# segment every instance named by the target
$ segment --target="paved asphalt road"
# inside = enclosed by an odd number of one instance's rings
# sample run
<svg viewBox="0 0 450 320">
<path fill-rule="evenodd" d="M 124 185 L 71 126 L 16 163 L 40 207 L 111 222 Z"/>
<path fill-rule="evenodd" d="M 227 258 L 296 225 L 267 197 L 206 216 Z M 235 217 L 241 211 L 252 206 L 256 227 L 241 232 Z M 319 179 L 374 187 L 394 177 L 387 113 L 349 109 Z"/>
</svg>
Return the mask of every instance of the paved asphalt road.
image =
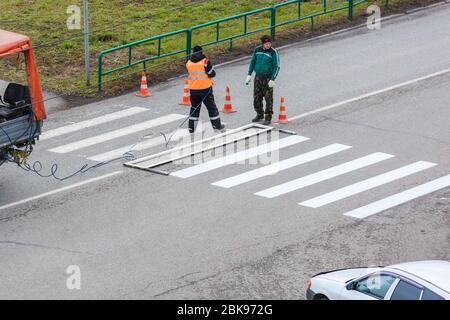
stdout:
<svg viewBox="0 0 450 320">
<path fill-rule="evenodd" d="M 283 128 L 298 132 L 298 136 L 280 135 L 279 153 L 280 171 L 272 175 L 262 175 L 261 164 L 245 163 L 227 165 L 205 172 L 205 165 L 173 164 L 163 167 L 174 175 L 164 176 L 126 168 L 118 161 L 62 182 L 33 175 L 10 164 L 1 167 L 0 194 L 0 298 L 15 298 L 208 299 L 304 299 L 306 280 L 314 274 L 326 270 L 356 266 L 381 265 L 424 259 L 450 259 L 450 108 L 450 72 L 442 70 L 450 69 L 450 4 L 385 21 L 381 30 L 372 31 L 362 28 L 281 49 L 282 70 L 276 86 L 276 98 L 285 97 L 288 116 L 292 117 L 328 106 L 335 107 L 298 118 Z M 132 147 L 142 149 L 138 156 L 164 150 L 162 132 L 168 134 L 183 121 L 188 109 L 177 104 L 181 98 L 183 83 L 178 79 L 150 89 L 155 95 L 147 100 L 128 95 L 64 111 L 53 111 L 45 125 L 43 139 L 37 145 L 31 159 L 42 161 L 44 175 L 53 163 L 59 164 L 58 176 L 67 175 L 83 165 L 119 156 Z M 239 112 L 222 116 L 230 129 L 242 126 L 254 115 L 251 106 L 252 88 L 244 85 L 248 59 L 217 68 L 216 98 L 219 104 L 224 103 L 224 86 L 231 85 L 233 105 Z M 66 268 L 75 264 L 81 269 L 81 290 L 68 290 Z M 419 81 L 411 80 L 440 72 Z M 406 82 L 403 86 L 376 92 Z M 352 99 L 367 94 L 366 98 Z"/>
</svg>

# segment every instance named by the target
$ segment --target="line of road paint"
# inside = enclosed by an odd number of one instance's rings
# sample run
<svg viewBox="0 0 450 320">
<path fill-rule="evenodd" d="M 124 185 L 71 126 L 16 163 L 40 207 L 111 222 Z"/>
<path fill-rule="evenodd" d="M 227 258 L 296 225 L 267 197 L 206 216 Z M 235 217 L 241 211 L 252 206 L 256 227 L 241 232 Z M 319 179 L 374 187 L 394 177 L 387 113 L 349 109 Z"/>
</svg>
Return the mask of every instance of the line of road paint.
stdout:
<svg viewBox="0 0 450 320">
<path fill-rule="evenodd" d="M 15 202 L 1 206 L 0 205 L 0 210 L 2 210 L 6 209 L 26 203 L 32 201 L 39 199 L 56 194 L 62 192 L 82 186 L 114 176 L 119 174 L 123 172 L 121 171 L 116 171 L 105 175 L 90 179 L 67 186 L 38 195 L 34 196 Z"/>
<path fill-rule="evenodd" d="M 295 135 L 287 137 L 265 144 L 264 144 L 229 155 L 212 160 L 193 166 L 171 173 L 171 175 L 180 178 L 188 178 L 203 173 L 222 167 L 242 161 L 271 152 L 299 143 L 309 140 L 309 138 Z"/>
<path fill-rule="evenodd" d="M 273 198 L 320 182 L 363 168 L 374 164 L 395 157 L 392 155 L 378 152 L 332 167 L 294 180 L 254 193 L 256 195 L 268 198 Z"/>
<path fill-rule="evenodd" d="M 284 170 L 323 158 L 337 153 L 352 148 L 350 146 L 339 144 L 333 144 L 328 146 L 284 160 L 253 170 L 228 178 L 212 183 L 212 185 L 225 188 L 230 188 L 248 182 L 255 180 L 262 177 L 275 174 Z"/>
<path fill-rule="evenodd" d="M 130 145 L 113 150 L 100 154 L 88 157 L 88 161 L 89 160 L 100 162 L 110 161 L 110 160 L 121 157 L 128 152 L 141 151 L 162 145 L 167 143 L 166 137 L 162 136 L 163 135 L 132 145 Z M 190 132 L 183 130 L 179 130 L 174 134 L 170 140 L 173 144 L 184 138 L 190 136 Z"/>
<path fill-rule="evenodd" d="M 43 132 L 40 136 L 41 141 L 50 139 L 56 137 L 88 128 L 98 125 L 103 124 L 126 117 L 138 114 L 149 110 L 141 107 L 131 107 L 131 108 L 108 114 L 102 116 L 76 123 Z"/>
<path fill-rule="evenodd" d="M 313 208 L 317 208 L 329 204 L 349 197 L 380 186 L 397 180 L 433 167 L 438 164 L 424 161 L 420 161 L 376 176 L 351 185 L 342 188 L 322 195 L 298 204 L 300 205 Z"/>
<path fill-rule="evenodd" d="M 186 118 L 184 115 L 176 114 L 169 114 L 169 115 L 150 120 L 140 123 L 119 129 L 85 139 L 72 143 L 71 143 L 48 150 L 56 153 L 66 153 L 94 145 L 128 135 L 165 124 Z"/>
<path fill-rule="evenodd" d="M 344 213 L 345 216 L 349 216 L 354 218 L 363 219 L 386 210 L 397 206 L 423 196 L 439 190 L 450 186 L 450 175 L 447 175 L 440 178 L 407 190 L 388 197 L 351 211 Z"/>
<path fill-rule="evenodd" d="M 287 120 L 291 121 L 306 117 L 312 115 L 325 111 L 329 110 L 351 103 L 365 99 L 376 95 L 404 87 L 415 83 L 429 79 L 449 73 L 450 73 L 450 69 L 444 69 L 444 70 L 431 74 L 417 78 L 398 84 L 379 90 L 368 93 L 349 99 L 336 103 L 319 108 L 290 118 Z"/>
</svg>

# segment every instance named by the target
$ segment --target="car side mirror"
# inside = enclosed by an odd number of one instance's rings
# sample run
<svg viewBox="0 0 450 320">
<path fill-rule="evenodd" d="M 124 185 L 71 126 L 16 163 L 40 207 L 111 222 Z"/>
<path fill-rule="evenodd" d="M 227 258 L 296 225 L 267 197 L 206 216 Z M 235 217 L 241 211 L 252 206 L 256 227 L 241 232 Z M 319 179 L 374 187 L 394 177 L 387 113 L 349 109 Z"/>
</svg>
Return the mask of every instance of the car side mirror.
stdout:
<svg viewBox="0 0 450 320">
<path fill-rule="evenodd" d="M 351 281 L 346 285 L 346 289 L 349 290 L 353 290 L 355 287 L 355 282 Z"/>
</svg>

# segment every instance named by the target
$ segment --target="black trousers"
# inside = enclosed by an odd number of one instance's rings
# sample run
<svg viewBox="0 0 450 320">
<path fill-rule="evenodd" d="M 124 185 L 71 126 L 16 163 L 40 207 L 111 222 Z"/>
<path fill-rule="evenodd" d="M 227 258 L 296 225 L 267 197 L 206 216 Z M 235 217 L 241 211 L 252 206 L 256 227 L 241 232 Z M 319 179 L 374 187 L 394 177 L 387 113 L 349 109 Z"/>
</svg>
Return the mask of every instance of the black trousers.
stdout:
<svg viewBox="0 0 450 320">
<path fill-rule="evenodd" d="M 213 129 L 219 129 L 221 126 L 221 122 L 219 112 L 214 99 L 214 95 L 211 93 L 203 94 L 199 94 L 191 91 L 191 106 L 189 120 L 189 130 L 194 131 L 200 116 L 201 107 L 202 103 L 206 106 Z"/>
<path fill-rule="evenodd" d="M 265 118 L 271 118 L 273 114 L 273 88 L 269 88 L 268 83 L 270 79 L 264 76 L 256 76 L 254 83 L 254 108 L 257 114 L 261 117 L 265 114 Z M 265 111 L 263 105 L 263 99 L 265 100 L 266 104 Z"/>
</svg>

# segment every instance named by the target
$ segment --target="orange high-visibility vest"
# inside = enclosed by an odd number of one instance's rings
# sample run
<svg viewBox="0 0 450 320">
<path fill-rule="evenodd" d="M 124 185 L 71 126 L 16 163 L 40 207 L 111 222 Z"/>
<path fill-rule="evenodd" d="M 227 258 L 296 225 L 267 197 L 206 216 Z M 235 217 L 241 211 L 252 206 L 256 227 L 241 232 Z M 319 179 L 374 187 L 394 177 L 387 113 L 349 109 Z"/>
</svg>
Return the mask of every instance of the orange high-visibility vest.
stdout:
<svg viewBox="0 0 450 320">
<path fill-rule="evenodd" d="M 208 75 L 206 72 L 205 66 L 206 66 L 208 61 L 206 58 L 196 63 L 189 60 L 186 65 L 189 75 L 188 79 L 188 83 L 189 89 L 194 90 L 200 90 L 207 89 L 213 86 L 214 82 Z"/>
</svg>

